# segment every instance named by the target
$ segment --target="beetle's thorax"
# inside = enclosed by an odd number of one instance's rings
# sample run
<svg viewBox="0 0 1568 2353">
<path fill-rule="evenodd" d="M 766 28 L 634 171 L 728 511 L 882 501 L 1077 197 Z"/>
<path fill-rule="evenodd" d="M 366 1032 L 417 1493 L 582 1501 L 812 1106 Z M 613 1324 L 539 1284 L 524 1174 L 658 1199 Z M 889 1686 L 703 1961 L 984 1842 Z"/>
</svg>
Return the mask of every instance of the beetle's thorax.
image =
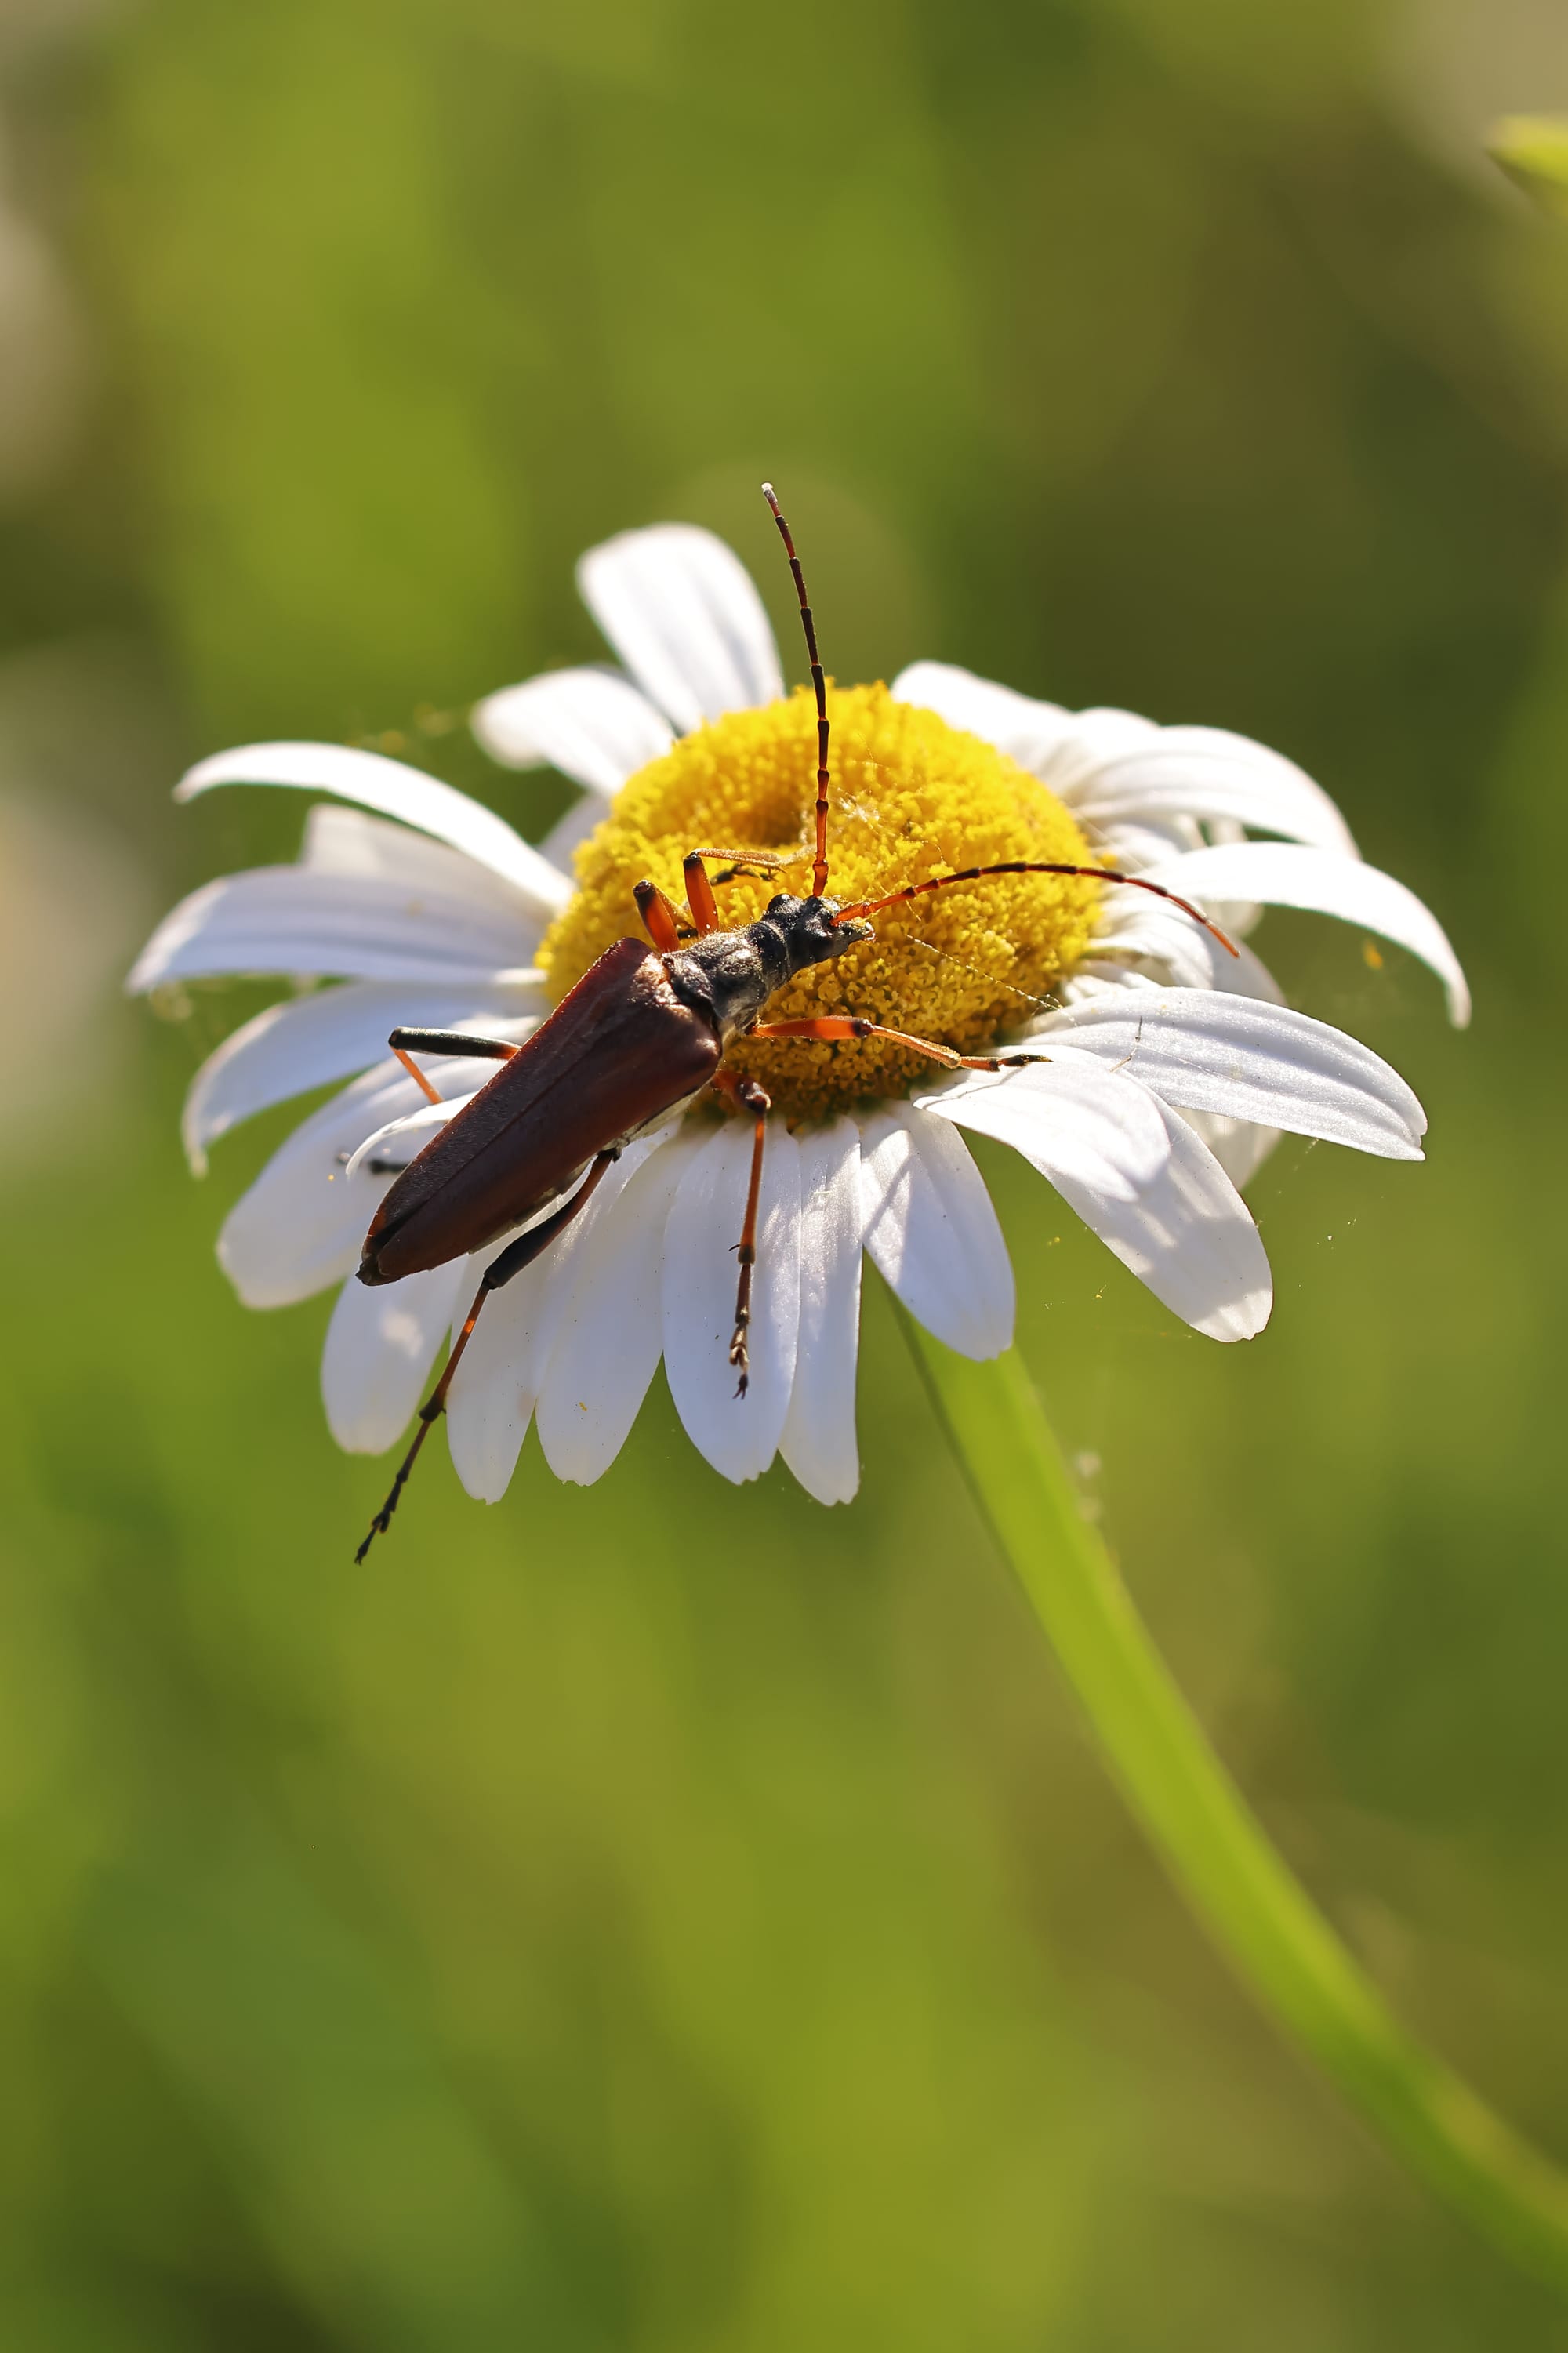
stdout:
<svg viewBox="0 0 1568 2353">
<path fill-rule="evenodd" d="M 755 923 L 737 930 L 711 934 L 663 958 L 673 988 L 687 1003 L 708 1013 L 725 1044 L 756 1019 L 771 997 L 799 972 L 838 955 L 874 935 L 870 923 L 859 921 L 834 926 L 838 903 L 829 899 L 797 899 L 780 893 Z"/>
</svg>

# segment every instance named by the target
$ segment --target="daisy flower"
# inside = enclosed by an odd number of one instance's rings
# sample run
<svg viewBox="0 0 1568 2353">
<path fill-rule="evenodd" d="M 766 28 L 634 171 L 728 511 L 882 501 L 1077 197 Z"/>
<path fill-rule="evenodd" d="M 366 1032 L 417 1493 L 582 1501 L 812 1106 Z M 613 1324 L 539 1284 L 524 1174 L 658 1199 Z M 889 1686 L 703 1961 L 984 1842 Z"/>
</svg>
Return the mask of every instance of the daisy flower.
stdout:
<svg viewBox="0 0 1568 2353">
<path fill-rule="evenodd" d="M 1272 903 L 1331 914 L 1401 944 L 1438 974 L 1456 1022 L 1468 1018 L 1463 975 L 1438 923 L 1400 882 L 1364 865 L 1332 800 L 1291 761 L 1232 733 L 1039 702 L 952 667 L 922 660 L 886 685 L 831 688 L 831 897 L 840 907 L 910 894 L 768 999 L 767 1025 L 852 1016 L 898 1036 L 735 1038 L 724 1066 L 769 1095 L 744 1396 L 728 1356 L 753 1134 L 706 1089 L 630 1140 L 564 1232 L 486 1305 L 446 1396 L 451 1458 L 469 1493 L 492 1502 L 505 1492 L 531 1419 L 555 1475 L 588 1484 L 616 1458 L 662 1357 L 679 1419 L 708 1461 L 735 1482 L 757 1478 L 778 1454 L 820 1502 L 847 1501 L 858 1484 L 855 1398 L 862 1259 L 867 1255 L 916 1319 L 952 1350 L 986 1359 L 1010 1345 L 1016 1303 L 1006 1246 L 964 1130 L 1013 1145 L 1167 1308 L 1216 1341 L 1255 1336 L 1271 1309 L 1268 1261 L 1239 1188 L 1280 1129 L 1415 1161 L 1426 1120 L 1405 1082 L 1360 1042 L 1293 1009 L 1249 946 L 1228 947 L 1170 900 L 1114 879 L 1136 875 L 1240 934 Z M 740 560 L 706 531 L 671 524 L 620 534 L 582 558 L 579 588 L 621 665 L 558 670 L 489 696 L 472 715 L 479 743 L 510 766 L 552 765 L 584 793 L 538 849 L 472 798 L 392 758 L 326 744 L 263 744 L 205 759 L 176 788 L 182 800 L 234 783 L 288 786 L 335 797 L 310 809 L 300 861 L 214 881 L 172 911 L 129 979 L 139 993 L 237 973 L 322 981 L 245 1023 L 197 1072 L 184 1113 L 185 1150 L 198 1173 L 213 1141 L 268 1105 L 349 1079 L 276 1153 L 224 1224 L 218 1259 L 246 1304 L 275 1308 L 341 1284 L 321 1366 L 327 1420 L 341 1446 L 380 1452 L 406 1428 L 437 1352 L 500 1247 L 370 1285 L 354 1279 L 366 1230 L 397 1174 L 495 1071 L 494 1057 L 432 1061 L 421 1085 L 386 1049 L 394 1027 L 426 1027 L 521 1042 L 605 951 L 635 931 L 634 885 L 685 898 L 685 854 L 709 843 L 769 854 L 795 871 L 714 872 L 722 926 L 751 924 L 782 887 L 805 887 L 819 750 L 811 692 L 787 693 L 765 610 Z M 919 891 L 963 869 L 1022 863 L 1091 867 L 1095 874 L 1022 873 Z M 1002 1067 L 945 1072 L 908 1037 Z"/>
</svg>

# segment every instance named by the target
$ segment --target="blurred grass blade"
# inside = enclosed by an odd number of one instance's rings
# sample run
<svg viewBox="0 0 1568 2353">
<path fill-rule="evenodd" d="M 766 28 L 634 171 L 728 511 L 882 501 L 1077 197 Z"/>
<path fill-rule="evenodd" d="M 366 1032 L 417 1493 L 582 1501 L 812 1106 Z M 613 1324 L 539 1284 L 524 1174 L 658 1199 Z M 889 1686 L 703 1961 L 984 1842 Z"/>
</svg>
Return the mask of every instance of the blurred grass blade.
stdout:
<svg viewBox="0 0 1568 2353">
<path fill-rule="evenodd" d="M 1488 150 L 1505 173 L 1546 212 L 1568 219 L 1568 116 L 1510 116 L 1499 121 L 1487 142 Z"/>
<path fill-rule="evenodd" d="M 915 1356 L 974 1494 L 1088 1713 L 1131 1806 L 1236 1972 L 1408 2166 L 1518 2263 L 1568 2294 L 1568 2179 L 1516 2135 L 1453 2073 L 1403 2030 L 1278 1855 L 1229 1778 L 1156 1651 L 1103 1545 L 1082 1515 L 1060 1455 L 1017 1351 L 978 1365 L 951 1353 L 904 1317 Z"/>
</svg>

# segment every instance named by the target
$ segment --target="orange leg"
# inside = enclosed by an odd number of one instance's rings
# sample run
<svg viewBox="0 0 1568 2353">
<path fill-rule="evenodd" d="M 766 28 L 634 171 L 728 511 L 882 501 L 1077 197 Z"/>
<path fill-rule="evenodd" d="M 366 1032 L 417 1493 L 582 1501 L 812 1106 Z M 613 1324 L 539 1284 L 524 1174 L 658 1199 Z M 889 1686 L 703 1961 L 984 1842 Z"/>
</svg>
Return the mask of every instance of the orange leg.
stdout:
<svg viewBox="0 0 1568 2353">
<path fill-rule="evenodd" d="M 619 1155 L 616 1150 L 596 1155 L 577 1191 L 563 1208 L 515 1240 L 487 1268 L 462 1327 L 431 1397 L 420 1409 L 418 1430 L 396 1473 L 391 1491 L 355 1555 L 355 1566 L 363 1563 L 377 1534 L 385 1534 L 429 1430 L 443 1412 L 450 1385 L 488 1296 L 536 1260 L 589 1201 L 606 1169 Z"/>
<path fill-rule="evenodd" d="M 1046 1055 L 1016 1055 L 1006 1058 L 963 1056 L 944 1045 L 852 1017 L 822 1017 L 755 1026 L 744 1034 L 751 1038 L 775 1039 L 795 1039 L 836 1041 L 873 1038 L 898 1043 L 927 1056 L 951 1069 L 972 1069 L 996 1071 L 1030 1062 L 1049 1060 Z"/>
<path fill-rule="evenodd" d="M 728 881 L 749 871 L 771 872 L 800 861 L 772 854 L 709 848 L 691 850 L 683 860 L 683 876 L 688 891 L 688 903 L 698 935 L 706 936 L 725 927 L 718 909 L 705 861 L 712 858 L 728 861 L 725 872 L 718 879 Z"/>
<path fill-rule="evenodd" d="M 433 1083 L 403 1049 L 395 1047 L 393 1050 L 395 1058 L 414 1080 L 431 1104 L 440 1104 L 444 1100 Z"/>
<path fill-rule="evenodd" d="M 677 911 L 666 894 L 650 881 L 645 880 L 636 885 L 633 893 L 640 918 L 654 947 L 662 954 L 674 953 L 679 945 L 679 933 Z"/>
<path fill-rule="evenodd" d="M 726 871 L 717 879 L 728 881 L 747 871 L 770 872 L 801 862 L 795 858 L 761 852 L 707 847 L 690 850 L 682 862 L 691 928 L 682 925 L 679 909 L 650 880 L 635 885 L 634 895 L 641 919 L 656 948 L 662 954 L 674 953 L 683 937 L 709 935 L 724 928 L 705 861 L 711 860 L 728 860 Z"/>
<path fill-rule="evenodd" d="M 710 879 L 704 862 L 705 852 L 693 849 L 683 860 L 683 877 L 687 890 L 688 905 L 699 936 L 708 936 L 722 927 Z"/>
<path fill-rule="evenodd" d="M 737 1250 L 739 1271 L 734 1328 L 728 1360 L 738 1370 L 737 1398 L 745 1396 L 749 1384 L 748 1340 L 752 1279 L 756 1257 L 756 1235 L 767 1116 L 772 1099 L 753 1081 L 721 1068 L 710 1081 L 716 1091 L 754 1115 L 752 1156 L 742 1237 Z"/>
</svg>

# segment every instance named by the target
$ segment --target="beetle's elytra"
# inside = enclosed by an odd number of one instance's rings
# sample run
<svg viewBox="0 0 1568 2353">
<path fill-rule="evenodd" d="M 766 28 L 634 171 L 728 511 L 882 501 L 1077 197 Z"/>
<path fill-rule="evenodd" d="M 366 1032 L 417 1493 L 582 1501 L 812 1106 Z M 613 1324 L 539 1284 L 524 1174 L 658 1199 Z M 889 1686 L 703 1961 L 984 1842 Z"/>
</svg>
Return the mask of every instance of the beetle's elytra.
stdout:
<svg viewBox="0 0 1568 2353">
<path fill-rule="evenodd" d="M 812 611 L 790 532 L 769 484 L 763 487 L 797 589 L 816 704 L 817 757 L 811 896 L 776 895 L 759 920 L 739 930 L 722 926 L 706 862 L 710 858 L 767 871 L 797 862 L 742 849 L 695 849 L 684 860 L 688 922 L 651 881 L 639 882 L 634 894 L 647 942 L 627 937 L 610 946 L 522 1046 L 463 1033 L 397 1029 L 388 1043 L 433 1102 L 440 1100 L 412 1058 L 416 1053 L 494 1057 L 503 1067 L 397 1176 L 368 1229 L 358 1275 L 367 1284 L 387 1284 L 484 1248 L 512 1229 L 528 1226 L 488 1267 L 392 1487 L 355 1557 L 362 1561 L 376 1534 L 385 1532 L 427 1430 L 443 1411 L 449 1385 L 487 1297 L 540 1256 L 581 1210 L 621 1148 L 708 1088 L 754 1121 L 748 1199 L 738 1248 L 737 1308 L 729 1354 L 743 1397 L 758 1207 L 770 1098 L 755 1082 L 725 1067 L 724 1055 L 737 1036 L 835 1041 L 878 1036 L 914 1049 L 944 1067 L 998 1070 L 1005 1065 L 841 1014 L 768 1024 L 760 1019 L 771 999 L 795 976 L 873 936 L 877 912 L 957 883 L 1023 872 L 1096 877 L 1144 889 L 1173 902 L 1230 946 L 1209 919 L 1158 885 L 1089 865 L 1016 861 L 954 871 L 868 902 L 841 906 L 828 896 L 829 723 Z"/>
<path fill-rule="evenodd" d="M 359 1274 L 365 1283 L 388 1283 L 489 1243 L 562 1193 L 600 1151 L 619 1146 L 675 1103 L 706 1085 L 721 1058 L 722 1041 L 705 1007 L 688 1001 L 662 957 L 629 938 L 611 948 L 586 974 L 529 1041 L 403 1172 L 385 1197 L 364 1240 Z"/>
</svg>

